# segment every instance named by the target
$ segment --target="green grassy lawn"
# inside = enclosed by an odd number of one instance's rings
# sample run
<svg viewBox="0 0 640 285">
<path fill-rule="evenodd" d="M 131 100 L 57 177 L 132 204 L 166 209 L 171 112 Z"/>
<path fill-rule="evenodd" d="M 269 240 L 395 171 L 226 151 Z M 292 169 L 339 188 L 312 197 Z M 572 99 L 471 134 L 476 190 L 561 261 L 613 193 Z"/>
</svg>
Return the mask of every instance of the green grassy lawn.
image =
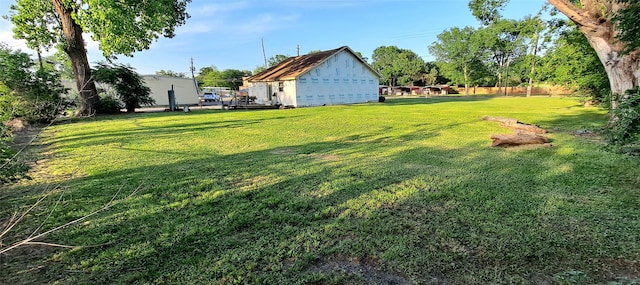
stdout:
<svg viewBox="0 0 640 285">
<path fill-rule="evenodd" d="M 260 111 L 195 110 L 190 113 L 151 113 L 102 117 L 56 125 L 47 129 L 38 141 L 41 158 L 32 171 L 33 180 L 0 190 L 0 220 L 4 225 L 14 211 L 24 211 L 45 192 L 52 194 L 1 241 L 5 245 L 25 237 L 42 225 L 41 232 L 97 210 L 118 194 L 112 207 L 84 221 L 48 236 L 41 241 L 82 247 L 70 249 L 31 245 L 0 255 L 0 283 L 15 284 L 48 283 L 71 284 L 612 284 L 638 284 L 640 276 L 640 183 L 638 159 L 607 152 L 595 136 L 574 136 L 576 130 L 598 130 L 606 121 L 606 111 L 584 107 L 569 98 L 536 97 L 532 98 L 436 98 L 390 99 L 383 103 Z M 511 117 L 549 129 L 553 147 L 509 149 L 491 148 L 489 135 L 512 132 L 496 123 L 480 120 L 485 115 Z"/>
</svg>

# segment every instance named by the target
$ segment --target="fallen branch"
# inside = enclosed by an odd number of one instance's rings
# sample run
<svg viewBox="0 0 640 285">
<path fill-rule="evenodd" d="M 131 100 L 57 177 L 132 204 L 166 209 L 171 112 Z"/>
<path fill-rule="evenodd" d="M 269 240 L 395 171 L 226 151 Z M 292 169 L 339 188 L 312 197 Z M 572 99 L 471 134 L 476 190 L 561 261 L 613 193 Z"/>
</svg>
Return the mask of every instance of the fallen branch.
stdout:
<svg viewBox="0 0 640 285">
<path fill-rule="evenodd" d="M 522 123 L 515 119 L 502 117 L 485 116 L 481 119 L 488 121 L 492 121 L 499 122 L 501 126 L 515 130 L 512 134 L 503 134 L 491 135 L 492 142 L 492 146 L 497 147 L 510 147 L 522 145 L 540 145 L 542 144 L 550 146 L 548 138 L 541 135 L 547 133 L 547 131 L 535 125 Z"/>
<path fill-rule="evenodd" d="M 501 126 L 509 128 L 516 130 L 521 130 L 529 132 L 538 134 L 542 134 L 547 133 L 547 131 L 535 125 L 522 123 L 515 119 L 502 117 L 484 116 L 483 120 L 499 122 Z"/>
<path fill-rule="evenodd" d="M 35 240 L 43 237 L 49 234 L 77 223 L 87 219 L 101 212 L 110 208 L 113 204 L 114 199 L 120 192 L 121 188 L 112 198 L 110 201 L 101 208 L 96 210 L 93 212 L 82 217 L 68 222 L 64 224 L 51 229 L 36 235 L 32 235 L 27 238 L 17 242 L 13 243 L 12 245 L 2 249 L 0 249 L 0 254 L 3 254 L 20 246 L 31 244 L 52 245 L 47 243 L 37 242 Z M 55 247 L 65 247 L 72 248 L 75 246 L 62 245 L 56 244 Z M 11 227 L 15 226 L 16 222 Z M 30 209 L 34 208 L 32 206 Z M 5 233 L 9 231 L 7 230 Z"/>
<path fill-rule="evenodd" d="M 507 147 L 523 145 L 536 144 L 546 144 L 549 142 L 547 138 L 543 136 L 531 133 L 523 132 L 519 132 L 517 131 L 513 134 L 504 134 L 492 135 L 491 138 L 493 141 L 492 146 L 496 147 L 498 146 L 503 147 Z"/>
<path fill-rule="evenodd" d="M 145 183 L 146 179 L 140 183 L 136 189 L 122 200 L 116 200 L 124 187 L 125 182 L 104 206 L 84 216 L 43 232 L 36 235 L 37 232 L 51 215 L 51 212 L 40 226 L 27 238 L 14 243 L 2 249 L 2 245 L 0 242 L 0 254 L 3 254 L 18 247 L 26 245 L 42 245 L 55 247 L 72 248 L 81 248 L 87 246 L 75 246 L 50 243 L 36 241 L 36 240 L 44 237 L 49 234 L 60 230 L 85 220 L 103 211 L 107 210 L 120 201 L 128 199 L 137 193 Z M 0 235 L 0 239 L 19 223 L 25 216 L 46 198 L 49 194 L 46 194 L 38 200 L 18 218 L 16 220 L 17 214 L 14 214 L 7 226 Z M 56 206 L 60 202 L 63 192 L 56 203 Z M 54 189 L 58 188 L 58 184 Z"/>
</svg>

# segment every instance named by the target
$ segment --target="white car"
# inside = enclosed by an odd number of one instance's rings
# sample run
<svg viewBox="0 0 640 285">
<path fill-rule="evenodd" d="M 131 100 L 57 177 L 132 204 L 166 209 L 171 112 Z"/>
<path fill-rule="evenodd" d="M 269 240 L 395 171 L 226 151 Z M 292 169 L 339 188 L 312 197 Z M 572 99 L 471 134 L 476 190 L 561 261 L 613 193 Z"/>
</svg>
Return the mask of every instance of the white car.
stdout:
<svg viewBox="0 0 640 285">
<path fill-rule="evenodd" d="M 219 102 L 221 97 L 214 92 L 205 92 L 203 95 L 203 102 L 207 103 L 208 102 Z"/>
</svg>

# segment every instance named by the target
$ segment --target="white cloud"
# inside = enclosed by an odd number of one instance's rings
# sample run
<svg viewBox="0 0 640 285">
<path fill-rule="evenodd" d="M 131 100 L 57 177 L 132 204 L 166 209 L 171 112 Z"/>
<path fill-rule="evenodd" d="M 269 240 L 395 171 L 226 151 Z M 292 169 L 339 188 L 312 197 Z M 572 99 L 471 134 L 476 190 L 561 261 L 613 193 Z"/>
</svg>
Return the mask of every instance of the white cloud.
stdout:
<svg viewBox="0 0 640 285">
<path fill-rule="evenodd" d="M 176 34 L 196 34 L 207 33 L 211 32 L 215 30 L 213 23 L 206 23 L 199 22 L 201 23 L 188 23 L 185 25 L 180 27 L 176 29 Z"/>
<path fill-rule="evenodd" d="M 27 46 L 25 41 L 23 40 L 14 39 L 13 37 L 12 26 L 10 23 L 6 23 L 5 20 L 2 20 L 3 23 L 0 24 L 0 42 L 7 44 L 10 48 L 15 49 L 19 49 L 23 51 L 27 52 L 31 51 Z"/>
<path fill-rule="evenodd" d="M 247 1 L 241 1 L 226 3 L 216 3 L 212 4 L 209 2 L 203 2 L 208 4 L 196 5 L 197 2 L 192 4 L 188 6 L 187 11 L 191 17 L 196 18 L 200 18 L 200 17 L 212 19 L 222 16 L 226 13 L 231 13 L 237 11 L 243 10 L 250 7 L 250 3 Z"/>
<path fill-rule="evenodd" d="M 183 26 L 179 27 L 176 32 L 177 36 L 184 35 L 192 35 L 189 37 L 200 37 L 201 42 L 211 41 L 216 43 L 220 41 L 231 42 L 245 41 L 248 39 L 263 36 L 267 33 L 295 25 L 295 23 L 300 17 L 297 13 L 284 10 L 269 3 L 250 1 L 242 1 L 227 3 L 214 3 L 208 2 L 200 3 L 196 0 L 188 7 L 188 12 L 191 16 Z"/>
<path fill-rule="evenodd" d="M 261 35 L 265 33 L 281 29 L 292 26 L 300 17 L 300 16 L 296 14 L 286 15 L 278 15 L 277 17 L 271 14 L 264 14 L 256 17 L 252 20 L 243 22 L 231 28 L 234 32 L 241 34 L 245 36 L 252 36 Z"/>
</svg>

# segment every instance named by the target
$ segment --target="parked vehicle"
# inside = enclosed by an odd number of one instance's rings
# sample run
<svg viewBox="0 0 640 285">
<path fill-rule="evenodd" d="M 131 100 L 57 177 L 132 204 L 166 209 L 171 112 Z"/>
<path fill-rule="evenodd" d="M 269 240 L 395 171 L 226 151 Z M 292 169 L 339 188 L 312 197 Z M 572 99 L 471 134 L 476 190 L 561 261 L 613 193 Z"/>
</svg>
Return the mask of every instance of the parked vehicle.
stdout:
<svg viewBox="0 0 640 285">
<path fill-rule="evenodd" d="M 204 93 L 203 96 L 203 101 L 206 102 L 219 102 L 221 97 L 214 92 L 211 93 Z"/>
<path fill-rule="evenodd" d="M 212 88 L 203 88 L 202 103 L 203 104 L 209 104 L 219 102 L 221 101 L 221 97 L 217 94 L 216 90 Z"/>
</svg>

